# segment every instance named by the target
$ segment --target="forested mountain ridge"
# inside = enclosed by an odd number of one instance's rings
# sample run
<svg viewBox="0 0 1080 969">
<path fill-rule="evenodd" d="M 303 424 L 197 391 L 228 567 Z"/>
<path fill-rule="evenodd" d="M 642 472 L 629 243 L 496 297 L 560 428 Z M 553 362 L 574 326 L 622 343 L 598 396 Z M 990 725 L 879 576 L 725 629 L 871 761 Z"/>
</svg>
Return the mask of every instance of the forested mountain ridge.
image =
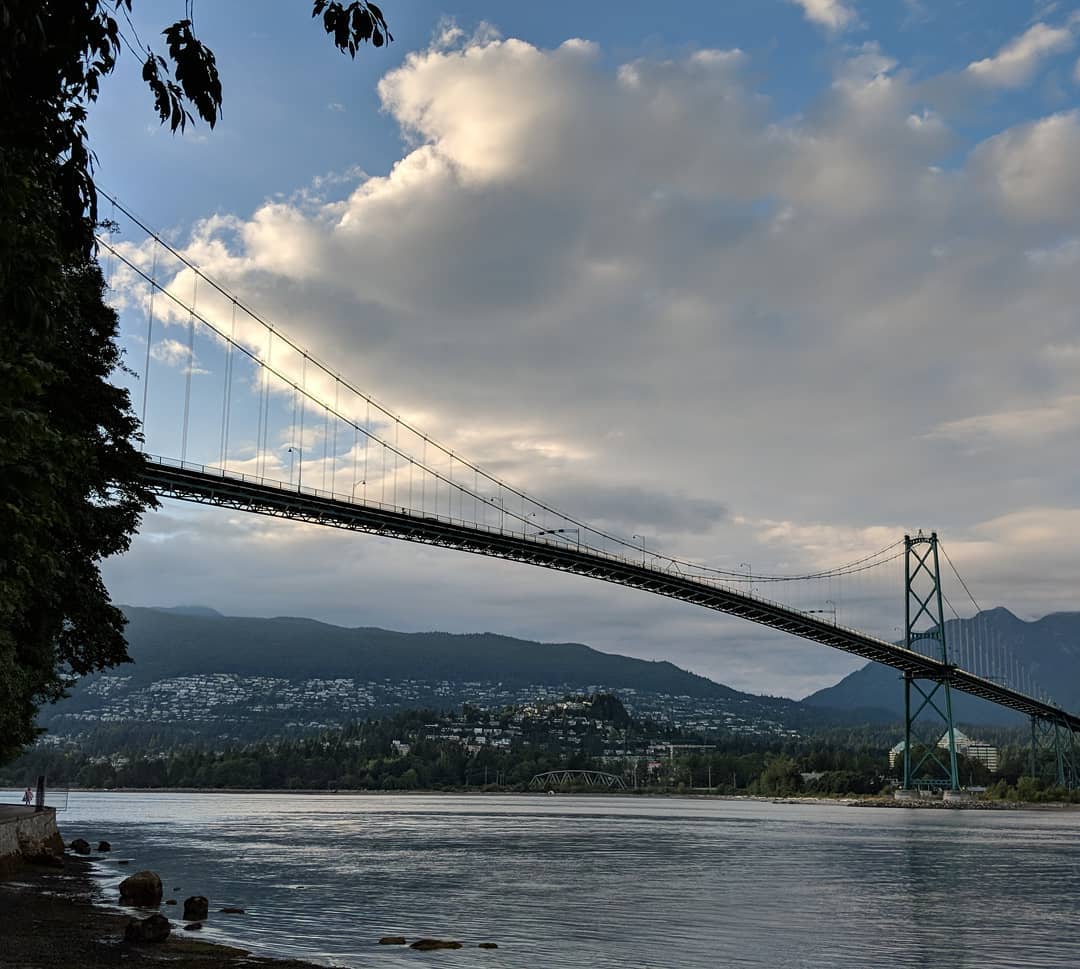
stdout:
<svg viewBox="0 0 1080 969">
<path fill-rule="evenodd" d="M 983 653 L 974 672 L 981 672 L 987 665 L 985 650 L 1007 649 L 1025 666 L 1037 685 L 1058 704 L 1068 711 L 1080 711 L 1080 612 L 1054 613 L 1033 621 L 1023 621 L 1004 607 L 981 612 L 970 620 L 949 620 L 945 625 L 946 641 L 957 665 L 964 666 L 973 651 L 972 643 L 978 642 Z M 834 686 L 817 692 L 804 699 L 808 705 L 852 712 L 872 708 L 900 718 L 903 713 L 903 689 L 898 671 L 875 663 L 869 663 Z M 969 723 L 1004 724 L 1019 723 L 1023 716 L 1006 708 L 953 691 L 954 719 Z"/>
<path fill-rule="evenodd" d="M 271 619 L 228 617 L 195 606 L 176 609 L 122 607 L 129 620 L 127 634 L 134 663 L 116 670 L 138 680 L 216 672 L 282 677 L 287 679 L 351 677 L 366 679 L 496 680 L 505 684 L 560 684 L 566 682 L 604 682 L 612 686 L 694 696 L 733 697 L 739 692 L 663 661 L 651 661 L 604 653 L 578 643 L 539 643 L 489 633 L 455 634 L 440 632 L 406 633 L 371 627 L 347 628 L 304 618 L 280 617 Z"/>
<path fill-rule="evenodd" d="M 98 745 L 185 742 L 199 737 L 241 740 L 326 729 L 404 709 L 450 710 L 466 703 L 490 709 L 573 693 L 615 692 L 640 715 L 698 730 L 771 735 L 837 721 L 837 714 L 783 698 L 742 693 L 664 661 L 650 661 L 601 652 L 579 643 L 538 643 L 494 634 L 404 633 L 370 627 L 345 628 L 309 619 L 227 617 L 200 606 L 173 608 L 125 607 L 131 663 L 78 682 L 70 698 L 44 710 L 40 719 L 54 741 Z"/>
</svg>

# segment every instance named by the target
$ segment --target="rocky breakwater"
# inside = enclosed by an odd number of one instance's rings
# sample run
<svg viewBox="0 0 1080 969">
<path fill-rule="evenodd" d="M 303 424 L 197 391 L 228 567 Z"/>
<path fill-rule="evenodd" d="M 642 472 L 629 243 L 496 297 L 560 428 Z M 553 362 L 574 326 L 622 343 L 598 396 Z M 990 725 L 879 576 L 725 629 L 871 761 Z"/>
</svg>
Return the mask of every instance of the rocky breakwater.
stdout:
<svg viewBox="0 0 1080 969">
<path fill-rule="evenodd" d="M 55 809 L 47 808 L 40 811 L 15 805 L 0 805 L 0 874 L 9 873 L 25 862 L 40 863 L 58 866 L 63 864 L 64 845 L 56 825 Z"/>
</svg>

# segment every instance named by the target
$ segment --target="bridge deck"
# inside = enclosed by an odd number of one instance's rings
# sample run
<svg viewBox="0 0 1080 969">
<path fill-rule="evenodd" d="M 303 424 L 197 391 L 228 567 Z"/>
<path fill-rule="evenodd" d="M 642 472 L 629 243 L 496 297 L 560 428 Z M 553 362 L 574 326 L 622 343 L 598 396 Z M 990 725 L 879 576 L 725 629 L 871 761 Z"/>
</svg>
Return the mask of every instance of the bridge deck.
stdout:
<svg viewBox="0 0 1080 969">
<path fill-rule="evenodd" d="M 616 555 L 539 536 L 507 532 L 467 522 L 427 516 L 371 502 L 362 503 L 316 491 L 158 458 L 148 458 L 143 480 L 157 495 L 451 548 L 578 574 L 678 599 L 764 625 L 883 664 L 919 678 L 938 680 L 948 678 L 953 688 L 1026 714 L 1054 720 L 1080 731 L 1080 718 L 1035 698 L 905 648 L 731 588 L 706 578 L 689 576 L 641 564 Z"/>
</svg>

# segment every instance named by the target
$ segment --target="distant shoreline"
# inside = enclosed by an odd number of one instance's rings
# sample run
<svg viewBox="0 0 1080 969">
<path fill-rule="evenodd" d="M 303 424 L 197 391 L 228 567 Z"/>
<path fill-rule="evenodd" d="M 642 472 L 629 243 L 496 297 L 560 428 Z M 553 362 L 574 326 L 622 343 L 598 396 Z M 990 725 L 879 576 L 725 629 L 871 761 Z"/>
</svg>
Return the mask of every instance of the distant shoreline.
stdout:
<svg viewBox="0 0 1080 969">
<path fill-rule="evenodd" d="M 803 796 L 712 794 L 704 792 L 657 792 L 625 790 L 606 790 L 602 791 L 553 791 L 559 797 L 592 798 L 630 797 L 634 798 L 756 802 L 778 804 L 831 805 L 867 808 L 974 810 L 1080 811 L 1080 804 L 1061 802 L 1023 802 L 974 799 L 967 803 L 944 803 L 939 800 L 896 802 L 889 796 Z M 249 788 L 170 788 L 69 788 L 67 793 L 140 794 L 196 794 L 221 795 L 372 796 L 376 797 L 401 796 L 546 797 L 551 796 L 547 790 L 526 791 L 469 789 L 439 790 L 418 789 L 400 790 Z"/>
</svg>

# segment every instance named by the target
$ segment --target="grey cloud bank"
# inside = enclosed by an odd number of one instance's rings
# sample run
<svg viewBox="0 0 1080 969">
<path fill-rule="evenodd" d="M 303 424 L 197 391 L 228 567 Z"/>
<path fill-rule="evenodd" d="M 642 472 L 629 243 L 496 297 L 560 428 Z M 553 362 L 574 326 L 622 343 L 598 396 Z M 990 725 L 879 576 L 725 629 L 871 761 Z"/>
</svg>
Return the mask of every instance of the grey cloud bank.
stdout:
<svg viewBox="0 0 1080 969">
<path fill-rule="evenodd" d="M 741 561 L 794 571 L 842 562 L 922 525 L 939 529 L 983 600 L 1028 615 L 1075 607 L 1080 571 L 1076 460 L 1080 366 L 1080 114 L 1058 110 L 969 145 L 908 71 L 870 43 L 837 60 L 833 83 L 803 118 L 777 118 L 752 83 L 747 54 L 708 50 L 668 61 L 635 60 L 610 71 L 592 44 L 573 40 L 552 51 L 488 36 L 415 53 L 379 85 L 383 103 L 408 138 L 408 149 L 387 176 L 362 177 L 343 198 L 308 196 L 197 225 L 186 251 L 193 259 L 354 380 L 481 465 L 591 521 L 652 537 L 662 550 L 733 569 Z M 115 599 L 144 604 L 196 601 L 238 614 L 293 614 L 401 629 L 491 630 L 545 639 L 579 639 L 604 650 L 666 658 L 740 688 L 801 696 L 856 666 L 849 658 L 647 596 L 431 549 L 172 507 L 152 518 L 131 553 L 106 568 Z M 1066 41 L 1040 34 L 1016 49 L 1033 63 Z M 841 4 L 804 3 L 809 18 L 843 27 Z"/>
</svg>

